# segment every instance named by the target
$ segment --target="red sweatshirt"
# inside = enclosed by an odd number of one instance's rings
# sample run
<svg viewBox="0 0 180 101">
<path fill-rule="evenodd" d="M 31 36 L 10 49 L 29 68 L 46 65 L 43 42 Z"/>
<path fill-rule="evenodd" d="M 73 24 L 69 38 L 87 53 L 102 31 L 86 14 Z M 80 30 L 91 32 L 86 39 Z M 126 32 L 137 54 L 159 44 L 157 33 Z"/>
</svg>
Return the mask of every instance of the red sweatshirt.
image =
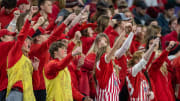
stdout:
<svg viewBox="0 0 180 101">
<path fill-rule="evenodd" d="M 12 41 L 8 42 L 1 42 L 0 45 L 0 50 L 1 48 L 0 53 L 0 82 L 1 80 L 0 85 L 0 91 L 2 91 L 7 88 L 8 81 L 6 67 L 7 69 L 7 58 L 9 51 L 12 47 L 14 45 L 15 41 Z"/>
<path fill-rule="evenodd" d="M 113 65 L 111 60 L 110 63 L 106 63 L 105 60 L 105 54 L 103 54 L 100 59 L 101 62 L 102 61 L 101 63 L 100 61 L 99 67 L 99 69 L 96 68 L 96 78 L 98 82 L 99 86 L 101 89 L 105 89 L 113 72 Z"/>
<path fill-rule="evenodd" d="M 176 31 L 172 31 L 172 32 L 166 35 L 161 37 L 162 48 L 165 49 L 166 48 L 166 44 L 165 46 L 166 41 L 177 41 L 178 39 L 178 33 Z"/>
<path fill-rule="evenodd" d="M 172 76 L 170 68 L 171 69 L 173 68 L 168 64 L 167 68 L 168 70 L 168 75 L 166 76 L 164 76 L 160 70 L 160 68 L 165 61 L 167 61 L 167 57 L 169 52 L 165 50 L 164 50 L 160 56 L 154 61 L 153 62 L 150 69 L 149 70 L 149 75 L 153 82 L 155 86 L 156 93 L 155 93 L 158 101 L 175 101 L 174 93 L 173 91 L 172 84 L 171 80 L 172 82 Z"/>
<path fill-rule="evenodd" d="M 55 62 L 50 62 L 46 65 L 44 71 L 45 69 L 45 74 L 48 79 L 52 79 L 56 77 L 58 75 L 59 71 L 60 71 L 67 67 L 70 62 L 72 59 L 73 58 L 71 53 L 67 55 L 64 59 L 60 60 L 56 59 L 50 61 L 54 61 Z M 72 86 L 72 90 L 73 98 L 78 101 L 82 101 L 82 100 L 84 96 L 80 94 L 74 86 L 75 85 L 71 84 Z"/>
<path fill-rule="evenodd" d="M 19 10 L 16 8 L 14 8 L 10 14 L 5 14 L 5 9 L 1 10 L 0 15 L 0 17 L 1 29 L 5 29 L 9 24 L 14 17 L 14 11 Z"/>
<path fill-rule="evenodd" d="M 38 68 L 40 79 L 40 86 L 32 85 L 34 86 L 34 90 L 44 90 L 45 88 L 45 84 L 43 74 L 43 69 L 46 63 L 48 63 L 49 59 L 50 59 L 50 55 L 48 51 L 49 48 L 51 44 L 52 43 L 60 39 L 61 34 L 62 34 L 66 27 L 66 26 L 63 22 L 59 27 L 54 30 L 52 34 L 48 39 L 49 40 L 47 40 L 41 44 L 32 44 L 29 55 L 30 58 L 33 59 L 33 57 L 37 57 L 40 61 L 39 68 Z"/>
<path fill-rule="evenodd" d="M 26 20 L 24 25 L 19 34 L 17 40 L 14 45 L 11 49 L 8 54 L 8 68 L 14 67 L 12 66 L 15 65 L 19 60 L 23 54 L 22 51 L 22 47 L 24 43 L 24 42 L 28 35 L 31 36 L 36 32 L 32 29 L 30 29 L 30 21 L 28 20 Z M 17 87 L 21 89 L 22 91 L 23 89 L 22 83 L 23 82 L 19 81 L 13 86 L 16 87 Z M 34 71 L 33 73 L 33 77 L 31 78 L 35 78 L 34 77 L 38 78 L 38 71 Z M 34 83 L 37 83 L 35 84 L 39 85 L 39 81 L 38 83 L 39 80 L 37 80 L 33 79 Z M 28 32 L 26 31 L 29 30 Z"/>
<path fill-rule="evenodd" d="M 136 36 L 134 36 L 134 37 L 131 44 L 130 48 L 130 52 L 132 55 L 140 48 L 138 47 L 142 44 L 140 42 L 136 40 Z"/>
<path fill-rule="evenodd" d="M 96 94 L 96 92 L 95 83 L 93 78 L 93 74 L 92 72 L 94 67 L 96 56 L 97 55 L 93 53 L 89 53 L 91 54 L 88 54 L 85 58 L 83 66 L 81 68 L 81 73 L 80 82 L 79 86 L 80 92 L 86 95 L 92 97 L 90 98 L 95 98 Z"/>
</svg>

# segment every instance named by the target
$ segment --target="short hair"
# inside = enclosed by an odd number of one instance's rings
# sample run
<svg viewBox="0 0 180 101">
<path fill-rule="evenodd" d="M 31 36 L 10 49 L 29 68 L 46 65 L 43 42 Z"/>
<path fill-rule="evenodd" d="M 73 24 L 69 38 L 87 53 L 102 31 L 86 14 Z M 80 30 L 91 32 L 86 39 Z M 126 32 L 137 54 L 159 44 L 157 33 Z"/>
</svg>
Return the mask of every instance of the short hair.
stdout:
<svg viewBox="0 0 180 101">
<path fill-rule="evenodd" d="M 4 7 L 8 9 L 12 9 L 16 7 L 17 1 L 15 0 L 3 0 L 1 4 L 1 7 Z"/>
<path fill-rule="evenodd" d="M 55 58 L 54 53 L 56 50 L 57 52 L 59 48 L 66 47 L 66 46 L 63 42 L 59 41 L 55 41 L 57 42 L 52 43 L 49 49 L 49 52 L 52 58 L 54 59 Z"/>
</svg>

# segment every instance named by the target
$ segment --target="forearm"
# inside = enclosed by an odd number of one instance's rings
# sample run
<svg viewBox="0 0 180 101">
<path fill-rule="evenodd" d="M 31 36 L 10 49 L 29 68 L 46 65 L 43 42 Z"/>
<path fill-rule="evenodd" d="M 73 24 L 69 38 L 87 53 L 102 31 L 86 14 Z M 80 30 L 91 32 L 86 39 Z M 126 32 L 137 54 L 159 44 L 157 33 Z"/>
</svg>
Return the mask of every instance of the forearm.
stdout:
<svg viewBox="0 0 180 101">
<path fill-rule="evenodd" d="M 147 61 L 149 61 L 149 59 L 154 50 L 155 46 L 155 44 L 153 44 L 144 55 L 143 58 Z"/>
<path fill-rule="evenodd" d="M 145 69 L 147 62 L 144 58 L 142 58 L 139 63 L 132 67 L 132 76 L 134 77 L 144 68 Z"/>
<path fill-rule="evenodd" d="M 120 35 L 116 42 L 115 43 L 113 47 L 107 55 L 106 61 L 107 60 L 106 62 L 109 63 L 111 59 L 114 55 L 114 54 L 116 51 L 119 44 L 122 44 L 123 40 L 121 39 L 125 36 L 124 35 Z"/>
<path fill-rule="evenodd" d="M 131 32 L 130 34 L 123 44 L 122 47 L 117 50 L 115 54 L 116 57 L 119 58 L 124 54 L 126 53 L 126 52 L 129 48 L 131 44 L 132 40 L 134 36 L 135 35 Z"/>
</svg>

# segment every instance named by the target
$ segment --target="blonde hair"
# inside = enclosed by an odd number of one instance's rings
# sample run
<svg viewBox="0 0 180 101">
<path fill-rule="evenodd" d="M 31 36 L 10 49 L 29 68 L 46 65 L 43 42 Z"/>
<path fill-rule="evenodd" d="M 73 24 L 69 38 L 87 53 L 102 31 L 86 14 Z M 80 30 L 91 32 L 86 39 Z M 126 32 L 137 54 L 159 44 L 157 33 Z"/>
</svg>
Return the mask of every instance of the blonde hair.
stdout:
<svg viewBox="0 0 180 101">
<path fill-rule="evenodd" d="M 110 44 L 109 39 L 107 35 L 103 33 L 99 33 L 96 37 L 96 38 L 93 43 L 93 44 L 87 54 L 91 53 L 95 53 L 95 55 L 98 51 L 98 43 L 101 37 L 102 38 L 103 37 L 107 39 L 107 45 L 108 43 L 107 48 L 110 49 Z"/>
<path fill-rule="evenodd" d="M 137 51 L 133 54 L 132 58 L 128 61 L 128 66 L 129 68 L 133 67 L 136 63 L 135 62 L 136 59 L 140 60 L 142 57 L 143 52 L 141 51 Z"/>
</svg>

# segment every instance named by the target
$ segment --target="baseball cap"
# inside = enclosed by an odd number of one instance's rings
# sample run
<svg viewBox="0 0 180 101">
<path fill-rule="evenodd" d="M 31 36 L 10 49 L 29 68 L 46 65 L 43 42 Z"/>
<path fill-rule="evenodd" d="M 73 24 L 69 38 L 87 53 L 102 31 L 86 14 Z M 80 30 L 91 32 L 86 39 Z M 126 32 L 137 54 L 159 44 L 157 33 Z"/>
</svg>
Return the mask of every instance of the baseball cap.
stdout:
<svg viewBox="0 0 180 101">
<path fill-rule="evenodd" d="M 125 13 L 120 13 L 115 15 L 114 15 L 112 19 L 116 19 L 118 21 L 127 21 L 131 19 L 131 18 L 126 17 L 124 14 Z"/>
</svg>

